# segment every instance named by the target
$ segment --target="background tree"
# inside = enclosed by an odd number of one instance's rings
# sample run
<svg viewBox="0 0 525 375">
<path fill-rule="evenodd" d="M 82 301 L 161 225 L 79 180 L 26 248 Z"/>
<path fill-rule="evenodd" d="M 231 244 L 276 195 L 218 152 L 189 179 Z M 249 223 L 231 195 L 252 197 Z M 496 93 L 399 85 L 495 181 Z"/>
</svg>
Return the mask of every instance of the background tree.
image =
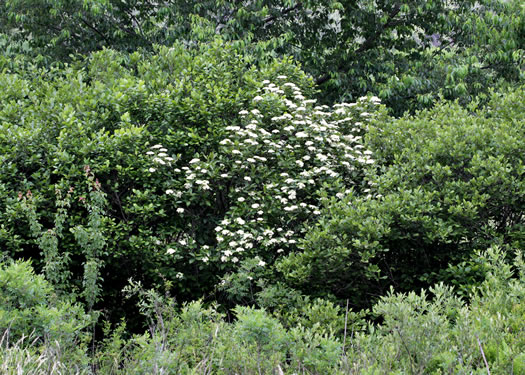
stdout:
<svg viewBox="0 0 525 375">
<path fill-rule="evenodd" d="M 219 34 L 229 40 L 240 40 L 260 59 L 291 55 L 301 62 L 306 72 L 314 77 L 322 92 L 321 99 L 331 103 L 340 100 L 352 100 L 368 92 L 376 93 L 398 116 L 405 111 L 428 107 L 440 96 L 450 99 L 460 98 L 463 103 L 471 102 L 475 96 L 484 95 L 490 87 L 523 79 L 525 27 L 523 4 L 519 0 L 448 1 L 399 0 L 303 1 L 240 1 L 210 0 L 196 3 L 184 0 L 163 1 L 77 0 L 8 0 L 0 11 L 4 31 L 18 37 L 30 38 L 34 44 L 62 59 L 71 53 L 85 53 L 105 47 L 122 50 L 151 49 L 154 44 L 170 45 L 176 40 L 192 43 Z"/>
</svg>

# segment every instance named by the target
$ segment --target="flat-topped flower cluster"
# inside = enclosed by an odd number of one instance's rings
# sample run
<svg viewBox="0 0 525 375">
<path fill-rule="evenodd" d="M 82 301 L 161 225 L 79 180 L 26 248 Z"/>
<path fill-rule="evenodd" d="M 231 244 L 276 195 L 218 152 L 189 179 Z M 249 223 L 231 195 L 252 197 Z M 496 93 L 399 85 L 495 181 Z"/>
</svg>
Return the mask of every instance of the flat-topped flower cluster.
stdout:
<svg viewBox="0 0 525 375">
<path fill-rule="evenodd" d="M 342 197 L 360 181 L 364 167 L 374 163 L 371 151 L 365 149 L 362 143 L 362 136 L 368 122 L 373 118 L 379 99 L 375 97 L 362 97 L 355 103 L 341 103 L 331 108 L 325 105 L 315 106 L 315 100 L 305 98 L 298 87 L 279 75 L 275 84 L 265 80 L 259 94 L 253 100 L 250 107 L 240 112 L 241 124 L 226 127 L 226 136 L 219 143 L 218 152 L 204 157 L 197 155 L 184 166 L 174 166 L 174 171 L 181 174 L 180 185 L 165 192 L 174 197 L 180 214 L 185 216 L 187 203 L 216 204 L 219 197 L 226 198 L 226 209 L 223 219 L 215 226 L 215 244 L 208 244 L 201 255 L 201 260 L 207 262 L 212 259 L 231 266 L 248 258 L 258 258 L 261 267 L 280 256 L 296 249 L 298 241 L 307 229 L 305 224 L 314 222 L 321 211 L 321 197 Z M 168 164 L 172 160 L 161 145 L 152 146 L 152 163 L 157 164 Z"/>
</svg>

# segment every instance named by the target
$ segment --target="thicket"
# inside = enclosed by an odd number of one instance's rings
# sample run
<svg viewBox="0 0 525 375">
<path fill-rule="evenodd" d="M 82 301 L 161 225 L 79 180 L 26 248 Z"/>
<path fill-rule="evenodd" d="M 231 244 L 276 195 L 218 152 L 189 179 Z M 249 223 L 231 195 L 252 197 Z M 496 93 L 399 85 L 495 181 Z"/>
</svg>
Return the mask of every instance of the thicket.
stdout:
<svg viewBox="0 0 525 375">
<path fill-rule="evenodd" d="M 525 369 L 522 250 L 525 246 L 524 194 L 525 90 L 523 83 L 523 5 L 516 1 L 463 2 L 452 10 L 443 2 L 357 2 L 290 3 L 288 9 L 269 2 L 253 2 L 237 10 L 234 2 L 205 2 L 200 9 L 186 2 L 146 2 L 37 0 L 4 2 L 0 9 L 0 96 L 0 316 L 2 372 L 24 369 L 25 373 L 477 373 L 523 373 Z M 319 67 L 346 63 L 349 70 L 321 72 Z M 352 66 L 349 61 L 367 61 L 363 67 Z"/>
<path fill-rule="evenodd" d="M 461 288 L 467 287 L 481 270 L 474 259 L 469 259 L 475 249 L 483 249 L 495 244 L 521 249 L 524 245 L 524 162 L 523 158 L 524 138 L 524 93 L 522 89 L 495 96 L 485 109 L 463 109 L 456 103 L 440 103 L 432 110 L 397 119 L 377 121 L 367 127 L 366 146 L 373 151 L 376 168 L 368 169 L 364 180 L 370 188 L 367 194 L 352 193 L 338 197 L 328 197 L 320 222 L 307 233 L 300 243 L 301 251 L 289 255 L 278 266 L 290 282 L 310 292 L 317 291 L 321 294 L 335 293 L 341 298 L 349 294 L 356 298 L 364 292 L 381 295 L 391 284 L 404 290 L 409 290 L 434 280 L 448 280 Z M 453 271 L 447 268 L 448 263 L 454 265 Z"/>
<path fill-rule="evenodd" d="M 174 177 L 151 172 L 154 163 L 148 152 L 152 146 L 162 141 L 178 164 L 188 162 L 198 154 L 211 153 L 217 148 L 227 127 L 242 122 L 238 114 L 255 97 L 263 79 L 285 74 L 307 90 L 312 90 L 310 81 L 290 60 L 276 61 L 263 69 L 256 69 L 238 47 L 217 40 L 195 49 L 188 49 L 180 45 L 161 47 L 156 55 L 124 55 L 109 50 L 100 52 L 65 68 L 39 68 L 5 58 L 6 68 L 0 79 L 2 102 L 2 167 L 2 227 L 0 239 L 4 256 L 34 258 L 38 268 L 46 268 L 60 290 L 83 290 L 87 279 L 99 292 L 97 297 L 116 304 L 107 310 L 114 313 L 120 305 L 120 291 L 131 277 L 147 280 L 146 285 L 174 283 L 177 297 L 182 300 L 211 294 L 220 272 L 216 263 L 195 263 L 195 253 L 186 251 L 182 258 L 165 252 L 184 233 L 192 233 L 200 245 L 209 244 L 216 222 L 223 219 L 225 208 L 218 205 L 199 205 L 189 219 L 184 221 L 171 197 L 165 193 Z M 188 278 L 181 281 L 176 277 L 183 270 Z M 86 261 L 97 269 L 86 270 Z"/>
<path fill-rule="evenodd" d="M 312 373 L 319 374 L 375 374 L 379 373 L 440 374 L 450 373 L 459 374 L 525 374 L 525 305 L 525 266 L 521 253 L 516 253 L 513 263 L 507 263 L 505 252 L 495 247 L 477 255 L 480 263 L 486 268 L 486 279 L 469 293 L 470 304 L 455 295 L 453 289 L 441 283 L 429 289 L 430 296 L 426 292 L 402 294 L 390 292 L 374 306 L 373 312 L 383 318 L 381 325 L 351 320 L 340 315 L 336 317 L 345 328 L 342 335 L 315 321 L 315 311 L 302 322 L 286 327 L 266 310 L 240 306 L 235 309 L 236 321 L 228 324 L 214 306 L 205 307 L 200 300 L 177 308 L 172 299 L 152 291 L 145 291 L 140 284 L 130 285 L 126 292 L 141 295 L 141 312 L 148 318 L 149 332 L 128 336 L 124 322 L 113 328 L 106 326 L 107 337 L 94 349 L 90 350 L 83 329 L 90 320 L 78 305 L 72 310 L 70 304 L 50 295 L 54 289 L 43 277 L 35 274 L 28 263 L 3 264 L 0 270 L 1 323 L 4 330 L 0 344 L 1 368 L 4 374 L 26 373 L 65 374 L 210 374 Z M 25 326 L 16 328 L 12 322 L 23 322 Z"/>
</svg>

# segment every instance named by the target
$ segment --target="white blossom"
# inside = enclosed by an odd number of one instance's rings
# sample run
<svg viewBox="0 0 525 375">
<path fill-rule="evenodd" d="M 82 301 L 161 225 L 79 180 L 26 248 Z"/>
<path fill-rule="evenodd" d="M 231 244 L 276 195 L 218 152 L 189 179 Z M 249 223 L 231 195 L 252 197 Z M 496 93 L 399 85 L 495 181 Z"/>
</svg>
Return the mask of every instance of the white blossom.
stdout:
<svg viewBox="0 0 525 375">
<path fill-rule="evenodd" d="M 320 153 L 315 156 L 321 161 L 325 161 L 329 158 L 328 157 Z"/>
</svg>

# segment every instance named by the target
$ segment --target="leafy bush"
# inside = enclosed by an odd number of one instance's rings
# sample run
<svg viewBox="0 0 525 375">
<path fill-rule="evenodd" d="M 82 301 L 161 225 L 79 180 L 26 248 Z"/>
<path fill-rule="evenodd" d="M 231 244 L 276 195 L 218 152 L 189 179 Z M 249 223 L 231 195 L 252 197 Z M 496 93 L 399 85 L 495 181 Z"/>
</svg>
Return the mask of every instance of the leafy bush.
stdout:
<svg viewBox="0 0 525 375">
<path fill-rule="evenodd" d="M 365 179 L 371 188 L 369 196 L 360 196 L 352 192 L 339 199 L 333 198 L 323 211 L 318 224 L 308 232 L 299 245 L 302 250 L 294 252 L 282 260 L 278 266 L 292 285 L 324 295 L 332 293 L 343 299 L 349 298 L 357 304 L 383 294 L 389 285 L 407 291 L 440 279 L 440 270 L 444 270 L 449 263 L 457 264 L 470 258 L 475 250 L 498 244 L 519 248 L 524 247 L 524 153 L 524 87 L 504 95 L 495 95 L 486 110 L 477 110 L 470 113 L 456 104 L 443 103 L 434 109 L 396 120 L 378 121 L 368 127 L 365 146 L 374 152 L 377 169 L 369 169 Z"/>
<path fill-rule="evenodd" d="M 467 373 L 486 373 L 487 364 L 492 374 L 517 373 L 525 344 L 522 323 L 524 308 L 522 300 L 525 291 L 524 276 L 524 265 L 521 253 L 517 254 L 513 266 L 505 261 L 506 253 L 497 248 L 491 248 L 486 252 L 477 254 L 488 269 L 487 277 L 479 289 L 470 295 L 471 303 L 467 305 L 455 296 L 450 287 L 439 284 L 429 290 L 434 294 L 433 299 L 430 303 L 423 290 L 419 296 L 413 292 L 406 294 L 391 294 L 384 298 L 374 307 L 374 311 L 383 316 L 384 321 L 381 325 L 371 328 L 367 334 L 358 333 L 352 345 L 353 350 L 349 356 L 348 365 L 352 365 L 354 373 L 372 373 L 376 371 L 394 373 L 406 371 L 416 374 Z M 488 360 L 486 365 L 483 356 Z"/>
<path fill-rule="evenodd" d="M 214 152 L 197 154 L 186 164 L 172 166 L 172 161 L 161 144 L 153 146 L 151 152 L 153 169 L 158 169 L 172 182 L 165 194 L 172 199 L 180 218 L 187 223 L 180 232 L 174 234 L 178 240 L 166 252 L 176 259 L 190 259 L 202 269 L 213 266 L 217 275 L 230 272 L 221 285 L 234 301 L 253 303 L 255 294 L 265 278 L 275 282 L 277 277 L 272 268 L 274 262 L 297 248 L 296 244 L 320 213 L 319 201 L 328 197 L 343 195 L 349 189 L 361 190 L 363 167 L 374 163 L 371 152 L 364 149 L 361 140 L 367 123 L 374 117 L 382 115 L 377 98 L 362 98 L 356 103 L 335 105 L 333 109 L 323 106 L 314 106 L 315 100 L 306 99 L 298 86 L 291 82 L 286 82 L 287 76 L 277 76 L 278 85 L 264 80 L 260 95 L 255 96 L 251 105 L 239 112 L 242 124 L 225 126 L 225 134 Z M 207 210 L 213 210 L 217 213 L 208 218 L 216 237 L 206 238 L 191 226 Z M 213 216 L 219 217 L 215 223 L 211 220 Z"/>
<path fill-rule="evenodd" d="M 513 263 L 508 263 L 506 252 L 496 246 L 477 255 L 486 271 L 486 279 L 469 296 L 469 304 L 456 296 L 450 287 L 440 284 L 420 293 L 389 293 L 374 306 L 373 313 L 382 318 L 381 324 L 369 323 L 366 327 L 346 330 L 339 338 L 327 332 L 327 327 L 318 322 L 309 328 L 300 324 L 283 327 L 279 321 L 260 308 L 239 307 L 235 309 L 235 321 L 228 323 L 224 314 L 217 312 L 216 307 L 204 307 L 201 301 L 189 303 L 179 309 L 173 299 L 151 290 L 145 290 L 136 282 L 126 288 L 129 293 L 138 293 L 140 309 L 150 323 L 149 332 L 128 337 L 124 323 L 112 330 L 107 326 L 106 337 L 89 356 L 82 345 L 76 348 L 71 344 L 83 342 L 82 323 L 71 329 L 75 321 L 71 314 L 71 304 L 63 303 L 69 310 L 58 314 L 45 328 L 35 313 L 32 320 L 26 320 L 25 333 L 15 342 L 16 325 L 11 325 L 11 332 L 4 333 L 0 347 L 0 362 L 8 374 L 13 368 L 36 373 L 46 368 L 47 373 L 90 373 L 92 369 L 102 374 L 180 373 L 184 374 L 273 373 L 291 374 L 301 372 L 347 374 L 403 373 L 424 374 L 483 374 L 489 368 L 492 374 L 522 374 L 525 345 L 523 320 L 525 316 L 525 265 L 521 252 L 516 252 Z M 47 315 L 52 314 L 49 303 L 43 303 L 40 310 L 34 307 L 50 288 L 41 276 L 33 274 L 28 263 L 18 263 L 2 268 L 3 300 L 11 312 L 18 315 L 18 319 L 33 305 L 33 312 L 47 310 Z M 35 332 L 50 331 L 52 326 L 60 328 L 61 335 L 53 336 L 54 340 L 39 340 Z M 313 311 L 319 303 L 305 303 L 304 310 Z M 24 336 L 28 331 L 35 328 L 33 336 Z"/>
<path fill-rule="evenodd" d="M 252 374 L 269 373 L 280 370 L 290 374 L 292 369 L 322 373 L 335 371 L 341 352 L 341 345 L 333 336 L 320 334 L 307 328 L 299 326 L 288 331 L 278 321 L 263 310 L 243 307 L 236 308 L 236 322 L 228 324 L 224 321 L 224 317 L 212 308 L 204 308 L 201 302 L 190 303 L 176 313 L 172 304 L 150 290 L 141 294 L 148 307 L 142 311 L 152 318 L 150 332 L 127 340 L 121 337 L 122 331 L 116 330 L 114 335 L 105 341 L 99 352 L 97 366 L 102 373 L 129 374 L 175 372 L 176 373 L 209 373 L 226 374 L 235 373 Z"/>
<path fill-rule="evenodd" d="M 215 267 L 204 269 L 190 258 L 180 260 L 165 253 L 177 240 L 178 233 L 188 231 L 202 234 L 201 243 L 209 241 L 209 233 L 223 214 L 219 208 L 202 206 L 203 212 L 188 225 L 181 217 L 165 192 L 173 182 L 150 171 L 150 156 L 146 154 L 150 146 L 161 142 L 169 148 L 173 159 L 188 162 L 198 153 L 214 153 L 226 132 L 225 127 L 242 123 L 239 113 L 256 94 L 261 81 L 285 74 L 307 93 L 312 93 L 311 81 L 290 59 L 276 61 L 261 67 L 238 45 L 217 40 L 189 47 L 180 42 L 170 47 L 158 47 L 154 55 L 128 54 L 105 50 L 61 67 L 45 68 L 24 64 L 13 64 L 0 74 L 0 100 L 5 104 L 0 111 L 0 208 L 0 243 L 7 257 L 32 257 L 37 269 L 47 269 L 46 276 L 60 290 L 77 291 L 91 307 L 99 298 L 111 314 L 120 315 L 129 307 L 119 305 L 120 291 L 131 276 L 150 285 L 172 285 L 181 301 L 213 293 L 217 276 Z M 184 271 L 184 281 L 177 276 Z"/>
<path fill-rule="evenodd" d="M 93 317 L 85 313 L 82 306 L 69 300 L 58 299 L 54 292 L 53 287 L 40 275 L 35 275 L 29 262 L 15 262 L 10 264 L 0 264 L 0 330 L 2 337 L 1 351 L 7 363 L 12 363 L 10 358 L 20 358 L 28 356 L 39 355 L 38 348 L 43 345 L 47 348 L 42 359 L 57 364 L 62 361 L 79 361 L 83 359 L 85 348 L 90 336 L 84 331 L 93 321 Z M 80 361 L 77 366 L 83 365 Z"/>
<path fill-rule="evenodd" d="M 493 374 L 521 373 L 523 366 L 522 360 L 525 347 L 523 319 L 525 315 L 525 266 L 521 253 L 517 252 L 512 265 L 503 250 L 495 247 L 477 255 L 487 272 L 485 281 L 469 296 L 469 305 L 456 296 L 453 289 L 440 283 L 426 291 L 405 293 L 396 293 L 392 291 L 374 306 L 373 312 L 382 318 L 382 324 L 370 324 L 364 329 L 352 330 L 339 339 L 299 324 L 287 329 L 263 310 L 244 307 L 236 308 L 236 320 L 232 323 L 225 323 L 222 316 L 212 309 L 205 309 L 200 302 L 188 304 L 177 314 L 169 302 L 151 292 L 144 292 L 145 310 L 152 319 L 151 333 L 134 337 L 123 345 L 121 373 L 134 373 L 172 371 L 179 373 L 239 373 L 254 374 L 274 372 L 288 374 L 300 372 L 346 374 L 407 373 L 416 374 L 441 374 L 445 373 L 478 374 L 486 373 L 487 365 Z"/>
</svg>

